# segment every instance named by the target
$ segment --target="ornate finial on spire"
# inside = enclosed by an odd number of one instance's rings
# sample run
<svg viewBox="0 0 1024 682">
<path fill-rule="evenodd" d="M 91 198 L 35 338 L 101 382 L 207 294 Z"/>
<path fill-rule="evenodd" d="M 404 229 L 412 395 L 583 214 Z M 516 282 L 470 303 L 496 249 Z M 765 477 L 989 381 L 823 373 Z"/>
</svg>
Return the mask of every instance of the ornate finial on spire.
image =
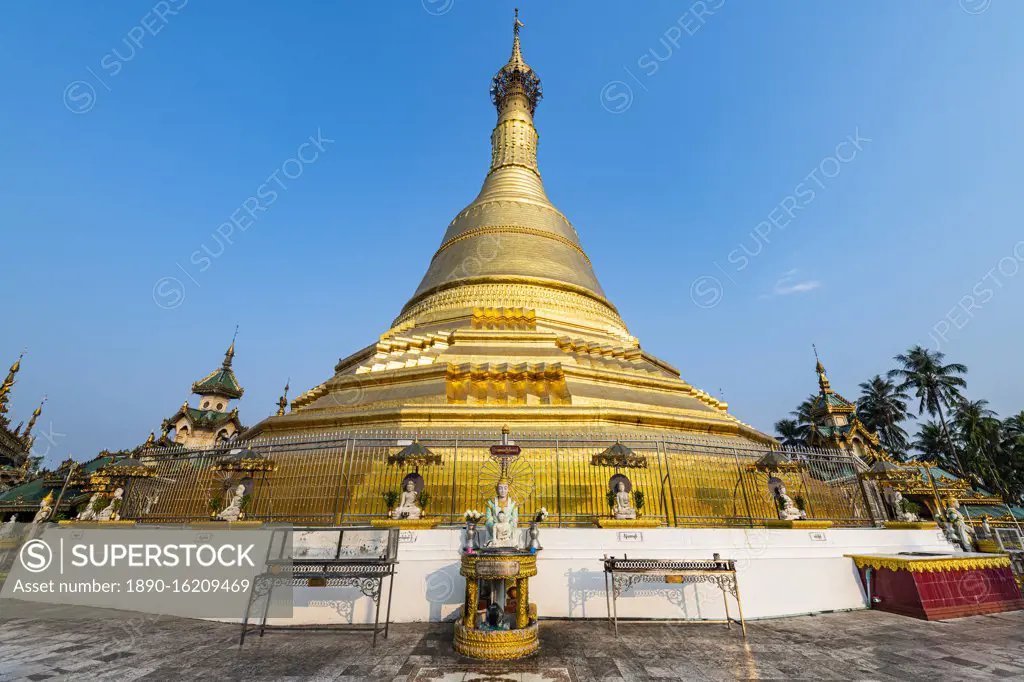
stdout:
<svg viewBox="0 0 1024 682">
<path fill-rule="evenodd" d="M 829 381 L 826 375 L 824 366 L 821 362 L 815 345 L 812 344 L 816 360 L 816 372 L 818 375 L 820 389 L 824 392 L 831 392 Z"/>
<path fill-rule="evenodd" d="M 5 414 L 8 410 L 9 395 L 13 386 L 16 382 L 15 378 L 20 369 L 20 363 L 25 353 L 24 349 L 16 361 L 11 366 L 8 375 L 0 386 L 0 415 Z"/>
<path fill-rule="evenodd" d="M 10 376 L 15 375 L 20 369 L 20 363 L 26 351 L 24 349 L 19 355 L 18 359 L 14 362 L 10 368 Z"/>
<path fill-rule="evenodd" d="M 500 111 L 505 103 L 509 101 L 516 95 L 524 96 L 531 115 L 535 112 L 537 103 L 542 99 L 543 95 L 540 79 L 532 69 L 527 65 L 522 57 L 520 39 L 520 29 L 525 26 L 519 19 L 516 8 L 514 23 L 514 35 L 512 53 L 510 59 L 498 72 L 492 80 L 491 92 L 492 100 Z"/>
<path fill-rule="evenodd" d="M 236 340 L 239 327 L 236 324 L 236 328 L 232 338 L 231 344 L 225 354 L 225 358 L 222 365 L 226 368 L 230 368 L 232 363 L 233 358 L 235 354 L 235 340 Z"/>
<path fill-rule="evenodd" d="M 41 402 L 33 412 L 26 429 L 22 435 L 22 438 L 29 448 L 31 448 L 32 442 L 31 433 L 38 418 L 41 414 L 43 406 L 49 397 L 45 395 L 44 396 Z"/>
<path fill-rule="evenodd" d="M 277 416 L 283 416 L 288 404 L 287 397 L 290 385 L 290 377 L 286 382 L 283 394 L 280 398 L 278 402 L 278 407 Z"/>
<path fill-rule="evenodd" d="M 519 19 L 518 8 L 515 9 L 514 30 L 514 38 L 512 55 L 509 63 L 525 64 L 521 54 L 520 35 L 520 29 L 525 26 Z"/>
</svg>

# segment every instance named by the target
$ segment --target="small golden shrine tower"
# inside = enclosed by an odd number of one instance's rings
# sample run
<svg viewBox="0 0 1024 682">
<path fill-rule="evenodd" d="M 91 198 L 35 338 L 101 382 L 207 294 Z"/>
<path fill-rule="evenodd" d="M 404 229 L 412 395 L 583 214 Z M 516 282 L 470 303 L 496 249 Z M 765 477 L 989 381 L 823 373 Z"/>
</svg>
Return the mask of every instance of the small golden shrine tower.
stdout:
<svg viewBox="0 0 1024 682">
<path fill-rule="evenodd" d="M 868 463 L 872 463 L 885 454 L 877 434 L 867 428 L 857 417 L 855 404 L 832 390 L 824 368 L 815 349 L 816 365 L 815 370 L 818 376 L 819 393 L 812 406 L 811 413 L 812 424 L 808 432 L 807 440 L 808 446 L 839 449 L 852 452 Z"/>
<path fill-rule="evenodd" d="M 191 407 L 187 400 L 177 412 L 163 422 L 164 439 L 186 447 L 203 447 L 231 439 L 244 429 L 239 418 L 237 408 L 230 408 L 230 402 L 241 398 L 244 392 L 233 372 L 232 363 L 235 352 L 235 341 L 233 338 L 221 366 L 192 384 L 192 392 L 200 397 L 196 407 Z"/>
</svg>

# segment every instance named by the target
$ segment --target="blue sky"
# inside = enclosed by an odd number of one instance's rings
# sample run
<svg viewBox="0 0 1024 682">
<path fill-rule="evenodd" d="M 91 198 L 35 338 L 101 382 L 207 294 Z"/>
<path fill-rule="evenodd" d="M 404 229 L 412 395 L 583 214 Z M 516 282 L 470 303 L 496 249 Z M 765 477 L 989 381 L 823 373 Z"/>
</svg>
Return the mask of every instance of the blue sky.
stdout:
<svg viewBox="0 0 1024 682">
<path fill-rule="evenodd" d="M 241 325 L 234 367 L 247 392 L 239 407 L 247 425 L 271 413 L 286 378 L 297 392 L 329 378 L 336 361 L 377 339 L 413 292 L 450 219 L 476 195 L 486 170 L 495 114 L 487 93 L 490 76 L 508 57 L 513 3 L 449 0 L 372 3 L 168 2 L 162 3 L 6 3 L 0 11 L 5 88 L 0 120 L 4 311 L 0 355 L 7 363 L 29 347 L 12 405 L 15 418 L 26 418 L 44 392 L 50 396 L 41 425 L 54 441 L 36 446 L 49 461 L 138 444 L 188 397 L 190 383 L 218 365 L 236 324 Z M 689 382 L 729 401 L 736 416 L 765 430 L 816 387 L 811 344 L 816 342 L 835 388 L 855 398 L 858 383 L 891 367 L 891 356 L 919 342 L 969 365 L 969 392 L 1005 415 L 1020 409 L 1024 232 L 1021 228 L 1022 4 L 1005 0 L 904 0 L 899 3 L 754 1 L 553 3 L 520 0 L 525 57 L 545 81 L 545 98 L 537 113 L 542 171 L 551 199 L 573 220 L 605 290 L 645 348 L 675 365 Z M 225 247 L 213 235 L 275 171 L 289 174 L 271 206 Z M 325 141 L 302 152 L 312 162 L 282 167 L 317 132 Z M 204 246 L 218 257 L 192 261 Z"/>
</svg>

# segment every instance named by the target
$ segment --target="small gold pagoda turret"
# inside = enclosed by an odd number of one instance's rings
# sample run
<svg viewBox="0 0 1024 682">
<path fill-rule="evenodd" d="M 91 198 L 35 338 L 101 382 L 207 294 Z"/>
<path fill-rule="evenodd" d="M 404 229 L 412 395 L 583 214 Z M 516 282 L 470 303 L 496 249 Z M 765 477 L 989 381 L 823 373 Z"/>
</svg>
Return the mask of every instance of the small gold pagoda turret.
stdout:
<svg viewBox="0 0 1024 682">
<path fill-rule="evenodd" d="M 857 455 L 867 462 L 872 463 L 884 456 L 885 452 L 876 433 L 868 429 L 856 415 L 856 404 L 832 390 L 824 367 L 813 344 L 816 360 L 815 370 L 818 377 L 819 393 L 815 399 L 811 409 L 812 424 L 808 432 L 807 441 L 809 446 L 847 450 Z"/>
<path fill-rule="evenodd" d="M 244 429 L 238 416 L 237 408 L 229 408 L 231 400 L 240 399 L 244 392 L 235 375 L 232 367 L 238 328 L 226 352 L 221 366 L 192 384 L 192 392 L 200 397 L 196 407 L 190 407 L 187 399 L 178 411 L 162 423 L 164 436 L 161 441 L 171 439 L 170 431 L 174 431 L 173 442 L 186 447 L 201 447 L 232 439 Z"/>
</svg>

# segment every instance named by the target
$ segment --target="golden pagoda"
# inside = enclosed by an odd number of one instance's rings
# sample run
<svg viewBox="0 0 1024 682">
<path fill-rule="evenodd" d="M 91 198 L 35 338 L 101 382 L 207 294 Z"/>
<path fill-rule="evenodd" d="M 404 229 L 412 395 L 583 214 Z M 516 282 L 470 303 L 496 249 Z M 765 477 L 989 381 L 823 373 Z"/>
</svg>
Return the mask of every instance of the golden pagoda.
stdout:
<svg viewBox="0 0 1024 682">
<path fill-rule="evenodd" d="M 510 60 L 493 77 L 490 94 L 497 111 L 489 169 L 478 196 L 452 220 L 416 291 L 378 341 L 339 361 L 330 379 L 293 399 L 290 413 L 271 416 L 250 430 L 250 434 L 307 434 L 342 429 L 498 428 L 506 424 L 519 431 L 702 432 L 773 444 L 775 440 L 730 416 L 725 403 L 685 382 L 676 368 L 643 350 L 603 291 L 572 223 L 548 198 L 537 163 L 538 135 L 533 118 L 542 94 L 541 80 L 523 58 L 517 17 Z"/>
</svg>

